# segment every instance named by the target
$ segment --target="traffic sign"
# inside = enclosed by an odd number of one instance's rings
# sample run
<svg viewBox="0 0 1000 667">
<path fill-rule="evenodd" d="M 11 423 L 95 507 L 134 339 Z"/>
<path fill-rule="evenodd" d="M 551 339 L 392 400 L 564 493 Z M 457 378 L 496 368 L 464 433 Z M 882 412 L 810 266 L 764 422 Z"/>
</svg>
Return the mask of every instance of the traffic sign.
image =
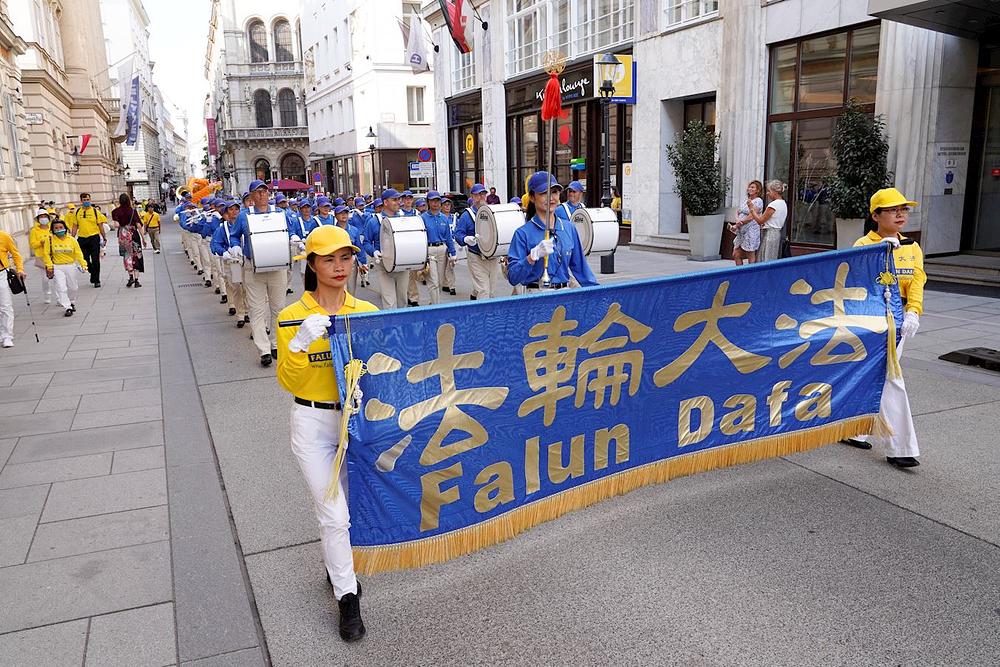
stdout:
<svg viewBox="0 0 1000 667">
<path fill-rule="evenodd" d="M 429 162 L 433 161 L 433 149 L 425 147 L 419 149 L 417 153 L 417 158 L 419 162 Z"/>
</svg>

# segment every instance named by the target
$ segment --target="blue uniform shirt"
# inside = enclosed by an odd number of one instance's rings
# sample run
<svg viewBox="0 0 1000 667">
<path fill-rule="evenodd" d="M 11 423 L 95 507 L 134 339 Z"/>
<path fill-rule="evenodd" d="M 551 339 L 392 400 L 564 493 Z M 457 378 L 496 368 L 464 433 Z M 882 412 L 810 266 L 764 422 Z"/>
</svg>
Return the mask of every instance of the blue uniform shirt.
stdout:
<svg viewBox="0 0 1000 667">
<path fill-rule="evenodd" d="M 470 206 L 462 212 L 457 221 L 453 235 L 454 240 L 459 246 L 467 247 L 468 251 L 481 256 L 478 246 L 466 246 L 464 239 L 467 236 L 475 236 L 475 216 L 478 210 Z"/>
<path fill-rule="evenodd" d="M 582 203 L 575 205 L 567 201 L 558 206 L 555 212 L 556 217 L 564 220 L 568 222 L 572 220 L 572 214 L 576 212 L 579 209 L 584 207 Z"/>
<path fill-rule="evenodd" d="M 438 243 L 445 243 L 450 256 L 455 257 L 456 251 L 448 217 L 444 213 L 432 214 L 429 210 L 421 215 L 427 232 L 427 239 L 429 244 Z"/>
<path fill-rule="evenodd" d="M 200 233 L 203 238 L 211 239 L 221 222 L 221 218 L 213 212 L 206 216 L 202 223 Z"/>
<path fill-rule="evenodd" d="M 210 247 L 212 253 L 220 256 L 232 246 L 230 235 L 233 224 L 228 224 L 221 220 L 220 223 L 214 233 L 211 240 Z"/>
<path fill-rule="evenodd" d="M 582 286 L 593 286 L 598 284 L 584 256 L 581 243 L 575 226 L 557 217 L 550 237 L 554 243 L 554 252 L 548 256 L 547 268 L 551 284 L 569 283 L 571 273 Z M 528 259 L 529 252 L 545 238 L 545 227 L 537 215 L 515 230 L 508 252 L 508 279 L 511 285 L 526 285 L 532 283 L 541 283 L 546 263 L 541 259 L 530 265 Z"/>
</svg>

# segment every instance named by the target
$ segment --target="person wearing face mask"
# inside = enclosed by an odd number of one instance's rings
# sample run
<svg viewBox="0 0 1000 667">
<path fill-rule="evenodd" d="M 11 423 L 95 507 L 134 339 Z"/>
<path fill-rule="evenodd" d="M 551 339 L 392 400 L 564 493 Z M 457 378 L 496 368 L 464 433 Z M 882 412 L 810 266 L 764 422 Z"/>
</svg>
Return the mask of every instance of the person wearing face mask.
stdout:
<svg viewBox="0 0 1000 667">
<path fill-rule="evenodd" d="M 82 273 L 88 271 L 88 265 L 77 239 L 70 235 L 64 222 L 57 220 L 51 223 L 52 236 L 49 248 L 50 252 L 46 260 L 46 268 L 50 270 L 55 283 L 57 302 L 65 309 L 64 316 L 69 317 L 76 312 L 75 299 L 78 289 L 77 272 Z"/>
<path fill-rule="evenodd" d="M 508 282 L 514 286 L 521 286 L 526 293 L 569 287 L 572 277 L 583 287 L 598 285 L 584 255 L 580 240 L 575 226 L 555 214 L 562 188 L 548 172 L 540 171 L 530 177 L 528 184 L 527 222 L 514 232 L 508 252 Z"/>
<path fill-rule="evenodd" d="M 91 201 L 90 193 L 81 193 L 80 198 L 81 204 L 67 219 L 72 235 L 76 238 L 90 272 L 90 282 L 96 288 L 101 288 L 100 275 L 100 258 L 102 249 L 107 243 L 106 233 L 104 228 L 107 218 Z"/>
<path fill-rule="evenodd" d="M 7 272 L 15 272 L 22 282 L 26 279 L 22 258 L 12 237 L 7 232 L 0 230 L 0 344 L 4 348 L 13 347 L 13 325 L 14 321 L 13 296 L 8 281 Z"/>
<path fill-rule="evenodd" d="M 51 221 L 53 216 L 46 209 L 38 209 L 35 216 L 35 224 L 29 232 L 29 245 L 33 258 L 33 262 L 39 273 L 41 278 L 42 291 L 44 295 L 44 303 L 51 304 L 52 288 L 52 281 L 46 268 L 45 256 L 49 253 L 49 241 L 51 234 Z"/>
</svg>

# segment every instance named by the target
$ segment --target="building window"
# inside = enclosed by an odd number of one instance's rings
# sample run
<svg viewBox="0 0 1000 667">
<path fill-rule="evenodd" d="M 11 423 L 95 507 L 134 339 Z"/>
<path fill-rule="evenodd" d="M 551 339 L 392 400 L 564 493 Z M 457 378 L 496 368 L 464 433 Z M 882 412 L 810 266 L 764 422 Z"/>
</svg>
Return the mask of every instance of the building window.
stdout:
<svg viewBox="0 0 1000 667">
<path fill-rule="evenodd" d="M 273 119 L 270 95 L 267 90 L 259 89 L 254 93 L 254 103 L 256 119 L 256 124 L 258 128 L 268 128 L 273 127 Z"/>
<path fill-rule="evenodd" d="M 424 100 L 424 87 L 410 86 L 407 89 L 407 101 L 408 123 L 425 123 Z"/>
<path fill-rule="evenodd" d="M 634 20 L 633 0 L 582 0 L 577 3 L 577 19 L 575 23 L 578 27 L 579 33 L 575 45 L 578 52 L 591 52 L 632 39 Z"/>
<path fill-rule="evenodd" d="M 273 36 L 275 47 L 275 58 L 276 62 L 292 62 L 294 58 L 292 32 L 289 23 L 285 20 L 280 20 L 274 24 Z"/>
<path fill-rule="evenodd" d="M 456 66 L 453 70 L 452 77 L 452 95 L 457 94 L 469 90 L 475 86 L 475 51 L 464 54 L 454 51 L 456 59 Z"/>
<path fill-rule="evenodd" d="M 674 27 L 718 12 L 719 0 L 665 0 L 666 27 Z"/>
<path fill-rule="evenodd" d="M 254 63 L 262 63 L 268 61 L 267 35 L 263 22 L 258 20 L 253 22 L 249 27 L 248 32 L 251 62 Z"/>
<path fill-rule="evenodd" d="M 255 178 L 259 180 L 271 180 L 271 171 L 269 162 L 265 159 L 257 159 L 254 165 Z"/>
<path fill-rule="evenodd" d="M 837 168 L 831 153 L 831 139 L 837 121 L 849 99 L 855 98 L 868 113 L 874 114 L 880 27 L 876 24 L 848 30 L 815 36 L 773 46 L 771 52 L 765 178 L 785 181 L 789 212 L 788 235 L 793 243 L 809 246 L 832 247 L 835 242 L 835 221 L 831 205 L 829 187 Z"/>
<path fill-rule="evenodd" d="M 508 6 L 507 29 L 507 55 L 508 73 L 512 75 L 541 67 L 540 57 L 548 49 L 547 42 L 546 22 L 549 4 L 543 0 L 507 0 Z"/>
<path fill-rule="evenodd" d="M 304 183 L 306 180 L 305 163 L 302 157 L 297 154 L 292 153 L 287 155 L 280 160 L 281 178 L 295 180 Z"/>
<path fill-rule="evenodd" d="M 285 88 L 279 91 L 278 96 L 278 102 L 281 127 L 293 127 L 298 125 L 295 94 L 291 89 Z"/>
</svg>

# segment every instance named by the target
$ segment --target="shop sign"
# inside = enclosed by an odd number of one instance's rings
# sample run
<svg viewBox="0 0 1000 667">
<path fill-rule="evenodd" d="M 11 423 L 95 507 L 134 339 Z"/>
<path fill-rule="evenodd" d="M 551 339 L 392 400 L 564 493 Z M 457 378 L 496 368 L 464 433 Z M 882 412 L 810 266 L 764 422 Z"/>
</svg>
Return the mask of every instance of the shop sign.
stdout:
<svg viewBox="0 0 1000 667">
<path fill-rule="evenodd" d="M 633 56 L 628 54 L 614 54 L 621 64 L 616 69 L 613 81 L 614 85 L 614 92 L 611 98 L 611 102 L 632 104 L 636 103 L 636 64 Z M 593 97 L 600 98 L 600 71 L 598 63 L 605 54 L 595 54 L 593 62 L 593 78 L 599 83 L 595 86 Z"/>
<path fill-rule="evenodd" d="M 560 76 L 561 92 L 561 99 L 563 103 L 590 96 L 594 89 L 592 84 L 591 73 L 586 70 L 571 73 Z M 536 89 L 533 96 L 535 101 L 540 105 L 544 99 L 544 91 L 548 78 L 547 76 Z"/>
<path fill-rule="evenodd" d="M 467 132 L 465 138 L 465 150 L 466 154 L 470 154 L 474 153 L 475 147 L 475 141 L 474 136 L 471 132 Z"/>
<path fill-rule="evenodd" d="M 27 125 L 39 125 L 44 124 L 44 116 L 42 112 L 26 112 L 25 117 Z"/>
<path fill-rule="evenodd" d="M 635 186 L 633 174 L 633 164 L 631 162 L 622 164 L 621 214 L 623 225 L 632 225 L 632 211 L 634 200 L 634 190 Z"/>
</svg>

